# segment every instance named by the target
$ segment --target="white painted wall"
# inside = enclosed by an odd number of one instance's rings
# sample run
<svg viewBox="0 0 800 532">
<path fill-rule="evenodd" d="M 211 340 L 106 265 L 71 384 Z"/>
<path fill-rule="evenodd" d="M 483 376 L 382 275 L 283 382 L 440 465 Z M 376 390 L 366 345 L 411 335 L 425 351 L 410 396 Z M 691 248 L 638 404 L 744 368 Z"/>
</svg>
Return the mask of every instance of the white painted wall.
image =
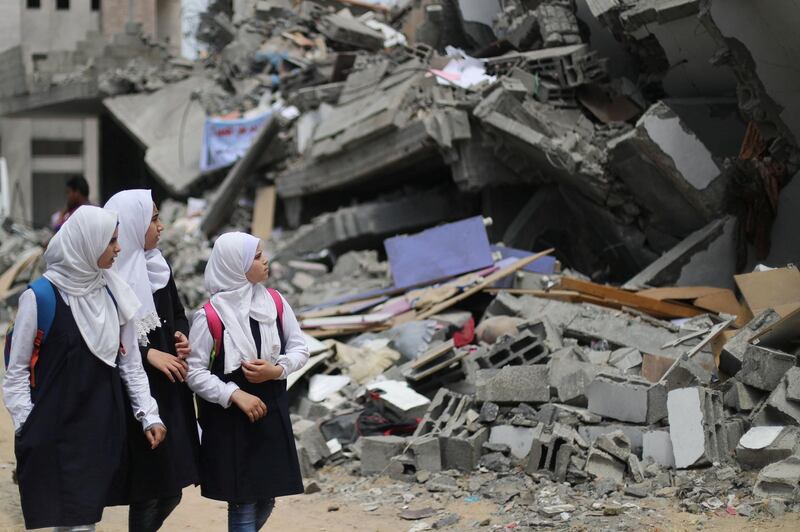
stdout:
<svg viewBox="0 0 800 532">
<path fill-rule="evenodd" d="M 21 43 L 25 46 L 27 54 L 44 53 L 57 50 L 62 51 L 74 50 L 77 42 L 84 40 L 87 32 L 100 30 L 100 13 L 90 10 L 90 0 L 71 0 L 69 10 L 57 10 L 55 0 L 41 0 L 41 8 L 33 9 L 21 8 Z M 14 0 L 22 4 L 24 0 Z M 6 3 L 12 0 L 1 0 Z"/>
</svg>

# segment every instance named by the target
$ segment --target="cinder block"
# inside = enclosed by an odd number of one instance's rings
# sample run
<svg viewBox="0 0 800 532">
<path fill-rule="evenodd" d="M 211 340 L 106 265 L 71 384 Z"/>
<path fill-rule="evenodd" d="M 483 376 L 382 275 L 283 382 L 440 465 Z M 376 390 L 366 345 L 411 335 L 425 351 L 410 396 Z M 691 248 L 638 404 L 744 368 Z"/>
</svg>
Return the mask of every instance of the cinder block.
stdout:
<svg viewBox="0 0 800 532">
<path fill-rule="evenodd" d="M 669 428 L 659 429 L 649 430 L 644 432 L 642 442 L 643 442 L 642 455 L 643 459 L 651 459 L 656 463 L 666 467 L 675 467 L 675 460 L 670 437 Z"/>
<path fill-rule="evenodd" d="M 769 392 L 775 389 L 780 381 L 789 369 L 795 366 L 796 356 L 779 351 L 755 345 L 748 344 L 744 352 L 741 369 L 736 375 L 737 380 L 760 390 Z"/>
<path fill-rule="evenodd" d="M 301 419 L 293 424 L 292 428 L 296 439 L 307 451 L 310 461 L 315 465 L 320 463 L 330 456 L 330 450 L 324 437 L 318 426 L 315 422 L 305 419 Z"/>
<path fill-rule="evenodd" d="M 594 442 L 595 447 L 607 453 L 620 461 L 626 462 L 631 453 L 631 443 L 629 438 L 621 431 L 616 431 L 611 433 L 601 435 Z"/>
<path fill-rule="evenodd" d="M 658 384 L 653 384 L 641 378 L 630 376 L 617 376 L 605 374 L 601 374 L 592 382 L 587 391 L 588 401 L 588 409 L 592 412 L 607 418 L 636 423 L 643 423 L 652 424 L 666 417 L 666 391 L 664 387 Z"/>
<path fill-rule="evenodd" d="M 736 460 L 742 469 L 751 470 L 763 468 L 767 465 L 784 459 L 800 451 L 800 430 L 796 427 L 765 427 L 753 427 L 741 437 L 735 451 Z"/>
<path fill-rule="evenodd" d="M 615 431 L 621 431 L 627 436 L 631 443 L 631 451 L 641 455 L 643 443 L 643 434 L 649 430 L 647 426 L 639 425 L 630 425 L 622 423 L 609 423 L 600 425 L 583 425 L 578 427 L 578 432 L 591 446 L 601 434 L 613 433 Z"/>
<path fill-rule="evenodd" d="M 682 388 L 670 391 L 667 400 L 670 425 L 670 438 L 672 443 L 676 468 L 683 468 L 725 461 L 729 456 L 727 448 L 727 436 L 724 431 L 724 414 L 721 393 L 698 387 Z"/>
<path fill-rule="evenodd" d="M 719 368 L 728 375 L 735 375 L 741 368 L 745 352 L 751 339 L 762 330 L 781 318 L 773 309 L 767 309 L 756 316 L 746 325 L 740 329 L 723 347 L 720 356 Z"/>
<path fill-rule="evenodd" d="M 734 378 L 730 378 L 726 383 L 727 387 L 723 394 L 723 398 L 725 406 L 740 412 L 749 412 L 755 409 L 766 396 L 764 392 L 760 391 L 741 382 Z"/>
<path fill-rule="evenodd" d="M 595 478 L 608 478 L 618 482 L 622 482 L 624 475 L 626 465 L 610 455 L 602 451 L 593 448 L 589 452 L 584 470 L 588 474 Z"/>
<path fill-rule="evenodd" d="M 455 469 L 466 472 L 474 470 L 478 465 L 480 460 L 482 449 L 482 445 L 488 440 L 489 434 L 489 430 L 482 426 L 477 432 L 471 433 L 465 429 L 455 431 L 448 436 L 444 436 L 440 438 L 440 442 L 442 450 L 442 460 L 444 469 Z"/>
<path fill-rule="evenodd" d="M 548 472 L 556 482 L 564 482 L 572 457 L 578 449 L 573 444 L 575 436 L 574 430 L 557 422 L 550 425 L 539 424 L 534 430 L 534 437 L 524 470 L 531 475 L 538 472 Z"/>
<path fill-rule="evenodd" d="M 521 402 L 547 402 L 550 397 L 550 391 L 548 383 L 548 371 L 545 365 L 531 365 L 529 366 L 507 366 L 499 370 L 491 369 L 482 369 L 477 371 L 476 382 L 476 396 L 479 401 L 489 401 L 498 403 Z"/>
<path fill-rule="evenodd" d="M 520 427 L 509 425 L 498 425 L 491 428 L 489 439 L 490 443 L 502 444 L 506 445 L 510 448 L 512 456 L 518 460 L 522 460 L 527 456 L 531 449 L 535 433 L 535 428 Z"/>
<path fill-rule="evenodd" d="M 421 471 L 438 472 L 442 470 L 442 461 L 440 441 L 438 437 L 425 436 L 414 440 L 410 449 L 415 459 L 415 463 L 417 471 Z"/>
<path fill-rule="evenodd" d="M 796 381 L 800 376 L 800 367 L 792 367 L 786 373 L 758 411 L 753 414 L 753 425 L 795 425 L 800 424 L 800 402 L 789 399 L 788 394 L 789 383 Z"/>
<path fill-rule="evenodd" d="M 475 357 L 478 367 L 482 369 L 500 369 L 508 365 L 521 366 L 535 364 L 547 357 L 549 351 L 543 342 L 543 337 L 547 335 L 549 330 L 551 335 L 555 334 L 553 327 L 547 321 L 547 325 L 540 321 L 538 322 L 527 322 L 519 326 L 517 334 L 502 336 L 485 354 Z"/>
<path fill-rule="evenodd" d="M 392 458 L 402 453 L 406 444 L 406 439 L 398 436 L 369 436 L 360 438 L 361 452 L 361 470 L 364 475 L 384 473 L 389 465 Z"/>
<path fill-rule="evenodd" d="M 791 456 L 781 461 L 768 465 L 762 469 L 758 475 L 756 483 L 753 490 L 754 495 L 765 499 L 770 498 L 777 498 L 785 500 L 789 502 L 797 502 L 800 498 L 800 457 L 795 456 Z"/>
</svg>

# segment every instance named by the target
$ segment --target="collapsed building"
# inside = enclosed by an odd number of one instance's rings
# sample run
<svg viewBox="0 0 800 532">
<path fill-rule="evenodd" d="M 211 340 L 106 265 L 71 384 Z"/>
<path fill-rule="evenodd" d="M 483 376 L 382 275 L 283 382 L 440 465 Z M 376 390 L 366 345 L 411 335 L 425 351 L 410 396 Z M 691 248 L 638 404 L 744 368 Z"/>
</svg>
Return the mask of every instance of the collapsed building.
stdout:
<svg viewBox="0 0 800 532">
<path fill-rule="evenodd" d="M 115 72 L 116 83 L 95 94 L 122 136 L 133 140 L 135 164 L 106 183 L 104 196 L 135 184 L 156 188 L 168 229 L 161 240 L 189 308 L 203 302 L 202 273 L 213 236 L 228 228 L 246 228 L 265 240 L 272 257 L 271 281 L 294 305 L 312 351 L 310 364 L 289 382 L 304 477 L 314 479 L 321 464 L 345 464 L 360 475 L 384 474 L 443 493 L 477 492 L 505 503 L 517 497 L 521 524 L 538 526 L 579 517 L 591 525 L 591 509 L 619 513 L 614 497 L 676 496 L 689 512 L 725 510 L 747 516 L 766 499 L 797 503 L 800 400 L 797 366 L 800 275 L 791 264 L 800 257 L 795 228 L 800 197 L 796 72 L 788 68 L 800 55 L 793 2 L 649 1 L 597 0 L 413 0 L 404 2 L 247 0 L 212 3 L 200 26 L 211 53 L 193 66 L 161 56 L 158 80 L 129 62 Z M 269 116 L 244 154 L 211 171 L 199 169 L 207 116 L 249 117 L 255 112 Z M 1 295 L 9 304 L 39 268 L 36 241 L 47 237 L 8 222 L 3 229 Z M 533 483 L 553 491 L 544 501 L 525 498 Z"/>
</svg>

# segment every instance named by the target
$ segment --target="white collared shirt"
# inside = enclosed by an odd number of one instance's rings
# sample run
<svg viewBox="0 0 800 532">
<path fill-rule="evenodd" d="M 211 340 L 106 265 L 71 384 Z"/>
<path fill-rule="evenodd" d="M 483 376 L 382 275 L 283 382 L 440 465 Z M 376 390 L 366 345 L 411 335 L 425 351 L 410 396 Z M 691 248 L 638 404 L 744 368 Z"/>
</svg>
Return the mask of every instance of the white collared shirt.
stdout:
<svg viewBox="0 0 800 532">
<path fill-rule="evenodd" d="M 191 390 L 204 400 L 228 408 L 231 403 L 231 396 L 239 387 L 233 382 L 225 383 L 209 370 L 210 355 L 213 345 L 213 339 L 209 330 L 205 312 L 201 309 L 195 314 L 190 332 L 189 340 L 191 347 L 191 353 L 187 360 L 189 366 L 187 382 Z M 304 336 L 291 307 L 283 298 L 283 312 L 282 321 L 285 343 L 285 354 L 266 357 L 267 362 L 283 367 L 282 379 L 303 367 L 309 359 L 309 352 Z M 264 329 L 267 325 L 260 323 L 262 339 L 266 337 Z M 277 327 L 277 323 L 271 323 L 269 327 Z"/>
</svg>

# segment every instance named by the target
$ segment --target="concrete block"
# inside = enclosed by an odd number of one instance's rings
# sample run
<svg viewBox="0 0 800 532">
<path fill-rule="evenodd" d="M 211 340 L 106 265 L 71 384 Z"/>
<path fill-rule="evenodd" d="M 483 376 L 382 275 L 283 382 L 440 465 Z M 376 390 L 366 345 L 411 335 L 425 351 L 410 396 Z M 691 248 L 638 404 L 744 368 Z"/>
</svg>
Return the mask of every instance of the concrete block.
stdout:
<svg viewBox="0 0 800 532">
<path fill-rule="evenodd" d="M 625 347 L 613 351 L 609 357 L 608 364 L 617 368 L 624 372 L 639 366 L 642 364 L 642 355 L 640 351 L 633 347 Z"/>
<path fill-rule="evenodd" d="M 794 454 L 800 450 L 800 430 L 796 427 L 767 426 L 763 427 L 753 427 L 741 437 L 735 450 L 735 458 L 742 469 L 752 470 L 762 468 L 769 464 L 782 460 Z"/>
<path fill-rule="evenodd" d="M 508 425 L 498 425 L 491 428 L 489 439 L 490 443 L 505 444 L 510 448 L 512 456 L 518 460 L 524 459 L 530 452 L 535 433 L 535 428 L 519 427 Z"/>
<path fill-rule="evenodd" d="M 629 438 L 621 431 L 617 431 L 610 433 L 601 435 L 594 441 L 594 446 L 623 462 L 625 462 L 631 454 L 631 443 Z"/>
<path fill-rule="evenodd" d="M 622 377 L 605 374 L 601 374 L 592 382 L 587 391 L 589 410 L 604 417 L 628 422 L 652 424 L 666 417 L 666 391 L 662 385 L 652 384 L 643 379 L 631 376 Z"/>
<path fill-rule="evenodd" d="M 292 428 L 294 433 L 295 439 L 305 448 L 308 453 L 308 457 L 313 464 L 319 464 L 331 455 L 326 440 L 318 426 L 315 422 L 305 419 L 301 419 L 293 424 Z"/>
<path fill-rule="evenodd" d="M 499 370 L 489 369 L 482 369 L 477 371 L 476 380 L 476 396 L 479 401 L 489 401 L 499 403 L 518 402 L 548 402 L 550 395 L 547 366 L 542 365 L 533 365 L 529 366 L 507 366 Z"/>
<path fill-rule="evenodd" d="M 723 434 L 726 438 L 728 455 L 732 456 L 740 440 L 750 427 L 749 421 L 742 417 L 731 417 L 724 420 L 722 424 Z"/>
<path fill-rule="evenodd" d="M 546 358 L 549 352 L 543 341 L 547 334 L 555 335 L 552 324 L 541 322 L 527 322 L 519 325 L 515 333 L 501 337 L 489 350 L 485 355 L 477 356 L 475 359 L 479 367 L 483 369 L 499 369 L 509 365 L 520 366 L 534 364 Z"/>
<path fill-rule="evenodd" d="M 735 375 L 738 380 L 757 389 L 770 392 L 775 389 L 782 378 L 790 368 L 794 367 L 796 362 L 796 356 L 779 351 L 755 345 L 748 344 L 744 351 L 741 370 Z"/>
<path fill-rule="evenodd" d="M 667 402 L 669 413 L 670 433 L 676 468 L 684 468 L 724 461 L 728 458 L 727 441 L 723 426 L 724 416 L 721 393 L 703 388 L 697 387 L 673 390 L 669 392 Z"/>
<path fill-rule="evenodd" d="M 798 402 L 800 402 L 800 372 L 795 371 L 791 371 L 786 373 L 786 393 L 787 399 Z"/>
<path fill-rule="evenodd" d="M 598 437 L 604 434 L 609 434 L 619 430 L 624 433 L 631 443 L 631 451 L 641 456 L 643 445 L 643 434 L 649 430 L 647 426 L 639 425 L 631 425 L 620 423 L 609 423 L 601 425 L 585 425 L 579 426 L 577 430 L 581 437 L 585 439 L 589 445 L 593 445 Z"/>
<path fill-rule="evenodd" d="M 645 472 L 644 468 L 642 464 L 636 455 L 631 453 L 628 456 L 627 460 L 628 470 L 630 474 L 633 478 L 636 483 L 644 482 L 645 478 Z"/>
<path fill-rule="evenodd" d="M 743 359 L 751 338 L 776 321 L 780 319 L 779 315 L 770 308 L 758 314 L 735 334 L 729 341 L 725 343 L 720 354 L 719 369 L 729 375 L 733 376 L 741 369 Z"/>
<path fill-rule="evenodd" d="M 675 462 L 669 430 L 667 429 L 646 430 L 643 434 L 643 438 L 642 459 L 651 459 L 657 464 L 668 467 L 675 467 Z"/>
<path fill-rule="evenodd" d="M 569 355 L 557 356 L 554 352 L 549 363 L 548 381 L 550 386 L 556 390 L 560 402 L 582 406 L 589 404 L 586 395 L 586 390 L 597 375 L 601 372 L 601 368 L 589 362 L 585 362 Z M 570 353 L 575 351 L 571 348 L 564 348 Z M 565 351 L 560 349 L 559 353 Z"/>
<path fill-rule="evenodd" d="M 389 465 L 392 458 L 402 453 L 406 444 L 406 438 L 395 436 L 368 436 L 360 438 L 361 452 L 361 470 L 363 475 L 375 474 L 379 474 L 385 471 Z"/>
<path fill-rule="evenodd" d="M 418 439 L 413 440 L 410 450 L 415 459 L 416 470 L 421 471 L 438 472 L 442 470 L 442 462 L 440 441 L 438 437 L 429 436 L 425 436 Z"/>
<path fill-rule="evenodd" d="M 482 452 L 482 445 L 489 439 L 489 430 L 482 426 L 477 432 L 471 433 L 465 429 L 460 430 L 453 433 L 449 436 L 444 436 L 440 438 L 440 442 L 442 454 L 442 465 L 444 469 L 456 469 L 460 471 L 472 471 L 478 466 Z"/>
<path fill-rule="evenodd" d="M 766 396 L 764 392 L 760 391 L 741 382 L 734 378 L 726 382 L 727 387 L 723 394 L 724 405 L 739 412 L 749 412 L 755 409 Z"/>
<path fill-rule="evenodd" d="M 532 475 L 538 472 L 548 472 L 556 482 L 564 482 L 573 455 L 578 451 L 574 442 L 576 433 L 569 427 L 556 423 L 548 425 L 540 424 L 535 429 L 533 442 L 525 464 L 525 471 Z"/>
<path fill-rule="evenodd" d="M 796 456 L 791 456 L 783 460 L 766 466 L 759 472 L 756 483 L 753 490 L 754 495 L 763 498 L 776 498 L 785 500 L 791 502 L 797 502 L 800 498 L 800 457 Z"/>
<path fill-rule="evenodd" d="M 788 385 L 800 377 L 800 368 L 793 367 L 788 370 L 784 376 L 759 410 L 753 416 L 753 425 L 778 425 L 782 424 L 791 425 L 800 424 L 800 403 L 792 400 L 788 398 Z"/>
<path fill-rule="evenodd" d="M 300 444 L 297 444 L 296 447 L 301 474 L 304 479 L 317 478 L 317 473 L 315 468 L 309 457 L 307 450 Z"/>
<path fill-rule="evenodd" d="M 598 449 L 591 449 L 588 454 L 584 471 L 588 474 L 595 478 L 607 478 L 621 483 L 624 477 L 626 465 L 610 455 Z"/>
</svg>

